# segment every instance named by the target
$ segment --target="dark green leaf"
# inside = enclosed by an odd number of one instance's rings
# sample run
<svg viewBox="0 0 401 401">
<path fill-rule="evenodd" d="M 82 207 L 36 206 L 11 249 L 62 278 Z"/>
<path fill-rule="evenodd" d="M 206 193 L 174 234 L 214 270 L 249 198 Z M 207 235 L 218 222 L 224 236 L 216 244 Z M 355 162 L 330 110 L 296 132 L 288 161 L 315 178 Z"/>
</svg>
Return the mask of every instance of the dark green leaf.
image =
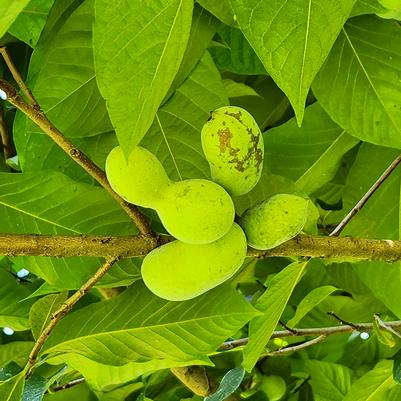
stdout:
<svg viewBox="0 0 401 401">
<path fill-rule="evenodd" d="M 216 392 L 209 396 L 205 397 L 205 401 L 222 401 L 226 400 L 229 396 L 235 392 L 240 385 L 243 379 L 245 374 L 245 370 L 241 368 L 235 368 L 226 373 L 223 378 Z"/>
</svg>

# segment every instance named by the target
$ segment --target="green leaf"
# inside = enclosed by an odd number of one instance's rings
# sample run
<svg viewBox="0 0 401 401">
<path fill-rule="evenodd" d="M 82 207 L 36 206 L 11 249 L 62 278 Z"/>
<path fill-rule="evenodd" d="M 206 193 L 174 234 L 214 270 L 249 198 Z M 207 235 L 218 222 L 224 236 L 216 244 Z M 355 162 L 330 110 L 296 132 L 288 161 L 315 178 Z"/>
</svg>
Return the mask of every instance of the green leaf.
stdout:
<svg viewBox="0 0 401 401">
<path fill-rule="evenodd" d="M 258 58 L 250 44 L 239 29 L 226 26 L 222 26 L 217 32 L 226 45 L 228 47 L 216 46 L 212 46 L 209 50 L 218 67 L 220 70 L 233 72 L 238 74 L 251 75 L 259 74 L 261 75 L 266 74 L 266 69 Z"/>
<path fill-rule="evenodd" d="M 351 386 L 352 371 L 347 367 L 342 365 L 316 360 L 309 360 L 307 364 L 311 377 L 311 384 L 315 401 L 342 401 L 345 395 Z"/>
<path fill-rule="evenodd" d="M 399 351 L 394 355 L 393 360 L 394 360 L 393 365 L 393 377 L 394 381 L 398 384 L 401 384 L 401 351 Z"/>
<path fill-rule="evenodd" d="M 392 333 L 381 325 L 380 318 L 376 315 L 374 316 L 373 325 L 373 329 L 375 334 L 376 334 L 378 341 L 385 345 L 386 346 L 392 348 L 396 345 L 396 341 Z"/>
<path fill-rule="evenodd" d="M 29 2 L 29 0 L 0 0 L 0 38 L 6 33 L 9 28 L 13 23 L 21 12 Z"/>
<path fill-rule="evenodd" d="M 309 194 L 313 193 L 333 178 L 345 153 L 360 141 L 349 135 L 341 128 L 332 121 L 319 104 L 316 103 L 306 109 L 303 126 L 298 128 L 295 118 L 280 126 L 267 131 L 264 135 L 265 151 L 264 166 L 272 173 L 281 175 L 294 181 L 300 191 Z"/>
<path fill-rule="evenodd" d="M 393 362 L 388 360 L 383 360 L 376 365 L 374 369 L 371 370 L 354 382 L 350 389 L 342 401 L 382 401 L 385 399 L 385 395 L 388 390 L 395 385 L 392 375 L 392 368 Z"/>
<path fill-rule="evenodd" d="M 0 399 L 3 401 L 21 401 L 24 388 L 24 374 L 23 372 L 6 381 L 0 383 Z"/>
<path fill-rule="evenodd" d="M 196 67 L 167 103 L 160 108 L 153 123 L 142 144 L 156 155 L 163 165 L 170 179 L 177 180 L 189 178 L 206 178 L 210 176 L 209 167 L 202 150 L 200 133 L 209 116 L 211 111 L 228 103 L 221 77 L 210 55 L 206 52 Z"/>
<path fill-rule="evenodd" d="M 46 29 L 33 53 L 29 68 L 27 83 L 47 116 L 67 138 L 73 138 L 74 144 L 91 157 L 95 163 L 102 166 L 108 153 L 117 143 L 108 115 L 105 102 L 102 98 L 96 84 L 92 48 L 93 0 L 87 0 L 75 10 L 64 10 L 57 1 L 49 16 L 50 23 L 55 20 L 53 29 Z M 14 127 L 14 138 L 21 165 L 24 172 L 48 169 L 62 171 L 75 178 L 91 182 L 92 178 L 66 154 L 46 135 L 33 123 L 19 112 Z"/>
<path fill-rule="evenodd" d="M 54 312 L 56 312 L 62 305 L 67 298 L 67 291 L 59 294 L 51 295 L 41 298 L 33 304 L 30 310 L 29 315 L 30 325 L 33 336 L 36 340 L 49 323 Z"/>
<path fill-rule="evenodd" d="M 33 342 L 29 341 L 16 341 L 0 345 L 0 366 L 3 366 L 7 364 L 12 361 L 16 362 L 19 366 L 23 366 L 27 362 L 29 354 L 34 344 Z"/>
<path fill-rule="evenodd" d="M 227 372 L 224 376 L 217 390 L 212 395 L 205 397 L 204 401 L 222 401 L 226 400 L 229 396 L 235 392 L 240 385 L 243 379 L 245 374 L 245 370 L 241 368 L 234 368 Z"/>
<path fill-rule="evenodd" d="M 25 384 L 22 401 L 41 401 L 45 392 L 47 388 L 47 380 L 44 378 L 34 373 L 28 379 Z"/>
<path fill-rule="evenodd" d="M 263 97 L 258 93 L 256 92 L 254 88 L 243 83 L 234 81 L 235 80 L 229 79 L 224 79 L 223 82 L 227 95 L 230 98 L 249 96 L 258 97 L 256 98 L 260 99 Z"/>
<path fill-rule="evenodd" d="M 34 48 L 38 41 L 43 28 L 47 19 L 47 15 L 55 0 L 30 0 L 29 4 L 24 8 L 12 25 L 9 30 L 12 35 Z"/>
<path fill-rule="evenodd" d="M 271 2 L 266 2 L 254 0 L 231 0 L 231 4 L 237 17 L 240 28 L 260 59 L 267 71 L 287 96 L 294 108 L 299 126 L 303 119 L 306 98 L 311 84 L 315 76 L 321 67 L 353 7 L 355 0 L 343 0 L 334 2 L 330 0 L 305 1 L 301 0 L 292 1 L 282 0 Z"/>
<path fill-rule="evenodd" d="M 119 206 L 102 188 L 76 182 L 61 174 L 54 172 L 42 172 L 26 174 L 0 173 L 0 215 L 3 233 L 30 233 L 72 235 L 83 234 L 104 235 L 116 235 L 133 234 L 137 232 L 132 223 Z M 19 257 L 14 259 L 18 265 L 27 269 L 45 279 L 48 283 L 62 289 L 77 288 L 94 273 L 101 263 L 100 259 L 94 258 L 65 258 Z M 132 261 L 122 261 L 111 270 L 102 283 L 109 283 L 128 280 L 132 282 L 138 275 Z"/>
<path fill-rule="evenodd" d="M 102 364 L 75 353 L 69 353 L 49 359 L 49 363 L 56 364 L 66 363 L 70 367 L 78 371 L 82 374 L 89 385 L 96 391 L 105 391 L 110 388 L 117 387 L 134 380 L 143 375 L 146 375 L 155 371 L 175 367 L 182 367 L 187 366 L 188 362 L 169 359 L 154 359 L 143 362 L 130 362 L 120 366 L 114 366 Z"/>
<path fill-rule="evenodd" d="M 247 371 L 251 371 L 267 344 L 280 319 L 286 305 L 294 289 L 304 272 L 307 265 L 307 262 L 294 262 L 281 271 L 274 277 L 265 293 L 257 300 L 255 307 L 259 310 L 263 312 L 263 316 L 253 318 L 250 323 L 249 336 L 249 341 L 244 350 L 244 355 L 243 366 Z"/>
<path fill-rule="evenodd" d="M 94 44 L 96 75 L 101 93 L 107 102 L 110 117 L 121 145 L 126 153 L 140 142 L 151 125 L 158 109 L 176 75 L 186 48 L 190 30 L 193 4 L 193 0 L 163 0 L 147 4 L 125 0 L 116 5 L 106 0 L 96 0 L 96 16 L 94 28 Z"/>
<path fill-rule="evenodd" d="M 31 301 L 24 301 L 24 299 L 30 295 L 32 291 L 31 286 L 24 283 L 20 283 L 9 273 L 5 269 L 0 269 L 0 327 L 9 327 L 15 330 L 25 330 L 29 328 L 29 320 L 28 318 L 29 310 L 33 302 Z"/>
<path fill-rule="evenodd" d="M 380 4 L 380 0 L 357 0 L 352 10 L 351 15 L 352 17 L 367 14 L 371 14 L 383 12 L 387 9 Z"/>
<path fill-rule="evenodd" d="M 295 327 L 302 319 L 306 315 L 321 302 L 325 299 L 331 294 L 337 290 L 337 288 L 329 285 L 320 287 L 314 289 L 305 296 L 302 300 L 297 307 L 294 317 L 290 319 L 286 324 L 290 327 Z"/>
<path fill-rule="evenodd" d="M 218 27 L 219 21 L 211 14 L 197 4 L 194 5 L 191 29 L 186 50 L 183 57 L 182 62 L 166 97 L 169 98 L 170 96 L 177 87 L 181 85 L 191 72 L 196 66 L 203 55 Z"/>
<path fill-rule="evenodd" d="M 204 8 L 217 17 L 221 21 L 225 23 L 223 24 L 230 25 L 235 25 L 235 20 L 233 12 L 230 5 L 230 0 L 223 0 L 219 1 L 211 0 L 198 0 L 197 2 Z"/>
<path fill-rule="evenodd" d="M 394 21 L 385 21 L 373 16 L 362 16 L 348 21 L 335 44 L 325 64 L 314 81 L 313 90 L 323 108 L 327 111 L 331 118 L 352 135 L 365 141 L 386 146 L 401 148 L 401 26 Z"/>
<path fill-rule="evenodd" d="M 136 283 L 121 295 L 108 301 L 90 305 L 69 315 L 61 321 L 50 336 L 45 346 L 44 353 L 77 353 L 97 362 L 119 366 L 132 362 L 147 362 L 153 360 L 165 360 L 186 361 L 190 364 L 209 364 L 207 354 L 214 351 L 225 339 L 236 332 L 251 318 L 258 313 L 237 292 L 227 285 L 223 285 L 197 298 L 184 302 L 168 302 L 151 294 L 142 283 Z M 103 350 L 99 354 L 99 346 Z"/>
</svg>

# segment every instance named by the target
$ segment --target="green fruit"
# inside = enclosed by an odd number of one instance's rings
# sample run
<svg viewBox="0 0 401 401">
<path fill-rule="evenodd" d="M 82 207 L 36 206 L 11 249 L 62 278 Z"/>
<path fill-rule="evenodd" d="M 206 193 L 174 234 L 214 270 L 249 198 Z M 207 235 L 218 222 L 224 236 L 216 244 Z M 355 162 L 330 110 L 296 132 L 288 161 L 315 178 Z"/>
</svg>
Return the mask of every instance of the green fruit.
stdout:
<svg viewBox="0 0 401 401">
<path fill-rule="evenodd" d="M 142 276 L 146 285 L 153 293 L 162 298 L 173 301 L 182 301 L 196 297 L 229 279 L 243 263 L 247 250 L 246 238 L 241 228 L 235 222 L 228 233 L 218 240 L 209 244 L 199 245 L 189 244 L 179 241 L 174 241 L 153 250 L 144 258 L 142 265 Z"/>
<path fill-rule="evenodd" d="M 159 202 L 156 207 L 162 223 L 168 232 L 181 241 L 193 244 L 204 244 L 212 242 L 220 238 L 227 233 L 233 224 L 235 213 L 234 206 L 231 198 L 223 188 L 214 182 L 202 179 L 191 179 L 172 183 L 164 190 L 163 197 Z"/>
<path fill-rule="evenodd" d="M 166 187 L 169 185 L 170 181 L 163 167 L 157 158 L 151 152 L 144 148 L 138 146 L 134 147 L 128 158 L 126 159 L 121 148 L 117 147 L 110 152 L 106 160 L 106 174 L 112 188 L 116 192 L 123 198 L 129 202 L 139 206 L 153 208 L 160 198 Z"/>
<path fill-rule="evenodd" d="M 264 376 L 260 385 L 259 390 L 263 391 L 267 396 L 270 401 L 277 401 L 283 398 L 284 394 L 285 396 L 287 386 L 285 380 L 280 376 L 276 375 Z"/>
<path fill-rule="evenodd" d="M 182 241 L 194 244 L 203 244 L 212 242 L 220 238 L 228 232 L 234 220 L 235 211 L 232 200 L 226 191 L 220 186 L 212 181 L 201 179 L 193 179 L 176 182 L 170 181 L 162 165 L 153 154 L 144 148 L 136 146 L 126 160 L 120 147 L 114 148 L 107 157 L 106 164 L 106 173 L 113 190 L 126 200 L 136 205 L 155 209 L 167 231 L 173 236 Z"/>
<path fill-rule="evenodd" d="M 224 187 L 232 196 L 238 196 L 249 192 L 257 183 L 260 178 L 262 172 L 264 151 L 263 140 L 260 130 L 256 122 L 250 113 L 240 107 L 232 106 L 226 106 L 213 111 L 210 119 L 204 126 L 201 133 L 202 147 L 210 166 L 212 179 Z"/>
<path fill-rule="evenodd" d="M 307 222 L 309 201 L 301 197 L 288 194 L 278 194 L 255 206 L 247 210 L 243 215 L 240 223 L 244 230 L 248 240 L 248 244 L 255 249 L 262 250 L 273 248 L 294 237 L 301 232 Z"/>
</svg>

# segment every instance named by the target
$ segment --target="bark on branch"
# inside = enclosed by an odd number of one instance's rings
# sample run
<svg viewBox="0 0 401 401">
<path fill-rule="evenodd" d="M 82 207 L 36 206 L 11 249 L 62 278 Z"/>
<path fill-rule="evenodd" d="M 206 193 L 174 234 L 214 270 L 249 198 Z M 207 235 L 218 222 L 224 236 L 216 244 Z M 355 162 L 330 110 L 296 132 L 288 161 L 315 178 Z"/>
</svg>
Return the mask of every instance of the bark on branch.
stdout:
<svg viewBox="0 0 401 401">
<path fill-rule="evenodd" d="M 115 237 L 109 236 L 63 236 L 3 234 L 0 238 L 0 255 L 11 256 L 40 256 L 63 257 L 81 256 L 102 257 L 110 257 L 118 255 L 122 258 L 142 257 L 159 245 L 158 239 L 144 235 Z M 248 250 L 248 256 L 262 258 L 273 256 L 289 256 L 324 258 L 331 258 L 341 260 L 379 260 L 389 262 L 401 260 L 401 241 L 365 239 L 346 237 L 310 236 L 300 235 L 273 249 L 266 251 Z M 168 242 L 169 238 L 165 240 L 160 242 Z"/>
</svg>

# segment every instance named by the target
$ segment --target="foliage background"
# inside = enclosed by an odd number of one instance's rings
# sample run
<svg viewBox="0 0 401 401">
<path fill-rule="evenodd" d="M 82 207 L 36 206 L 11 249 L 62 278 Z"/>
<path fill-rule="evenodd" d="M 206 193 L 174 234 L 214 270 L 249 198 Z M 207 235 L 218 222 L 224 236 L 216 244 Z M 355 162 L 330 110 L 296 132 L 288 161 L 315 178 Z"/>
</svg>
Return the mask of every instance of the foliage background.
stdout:
<svg viewBox="0 0 401 401">
<path fill-rule="evenodd" d="M 139 143 L 155 153 L 173 180 L 211 176 L 200 145 L 200 131 L 213 109 L 230 104 L 244 107 L 254 115 L 264 134 L 266 156 L 262 180 L 252 192 L 234 200 L 238 213 L 274 193 L 295 193 L 311 197 L 319 211 L 318 234 L 328 234 L 401 151 L 401 17 L 398 2 L 369 0 L 262 1 L 250 0 L 166 0 L 109 2 L 104 0 L 0 0 L 0 35 L 48 118 L 74 143 L 103 168 L 107 154 L 119 142 L 126 152 Z M 98 283 L 98 288 L 129 286 L 127 291 L 107 302 L 96 288 L 54 330 L 43 350 L 48 357 L 25 384 L 20 371 L 48 316 L 63 303 L 68 292 L 76 289 L 95 272 L 101 261 L 94 258 L 0 257 L 0 326 L 15 329 L 14 336 L 0 336 L 0 398 L 8 400 L 146 400 L 200 400 L 172 376 L 168 368 L 191 365 L 206 365 L 209 376 L 218 382 L 229 370 L 243 366 L 247 372 L 236 394 L 250 400 L 276 400 L 262 385 L 270 376 L 280 376 L 283 401 L 399 400 L 401 390 L 392 368 L 399 365 L 399 338 L 377 330 L 365 341 L 357 333 L 334 335 L 313 347 L 280 357 L 267 357 L 267 352 L 306 338 L 286 338 L 284 343 L 268 339 L 281 321 L 300 328 L 332 326 L 338 324 L 329 311 L 350 322 L 372 322 L 374 312 L 386 320 L 401 320 L 400 263 L 312 260 L 308 262 L 292 258 L 249 259 L 239 274 L 230 282 L 186 303 L 165 302 L 151 294 L 140 281 L 140 259 L 122 260 Z M 4 102 L 3 111 L 17 150 L 19 173 L 2 159 L 0 163 L 0 233 L 120 235 L 137 234 L 137 230 L 112 198 L 30 120 Z M 400 172 L 395 171 L 345 229 L 344 235 L 399 240 Z M 215 352 L 222 342 L 250 335 L 248 346 L 224 352 Z M 85 381 L 70 388 L 52 392 L 46 390 L 83 376 Z M 24 268 L 30 271 L 28 282 L 16 280 L 12 274 Z M 145 209 L 155 231 L 163 232 L 155 214 Z M 13 82 L 4 64 L 0 65 L 0 75 Z"/>
</svg>

